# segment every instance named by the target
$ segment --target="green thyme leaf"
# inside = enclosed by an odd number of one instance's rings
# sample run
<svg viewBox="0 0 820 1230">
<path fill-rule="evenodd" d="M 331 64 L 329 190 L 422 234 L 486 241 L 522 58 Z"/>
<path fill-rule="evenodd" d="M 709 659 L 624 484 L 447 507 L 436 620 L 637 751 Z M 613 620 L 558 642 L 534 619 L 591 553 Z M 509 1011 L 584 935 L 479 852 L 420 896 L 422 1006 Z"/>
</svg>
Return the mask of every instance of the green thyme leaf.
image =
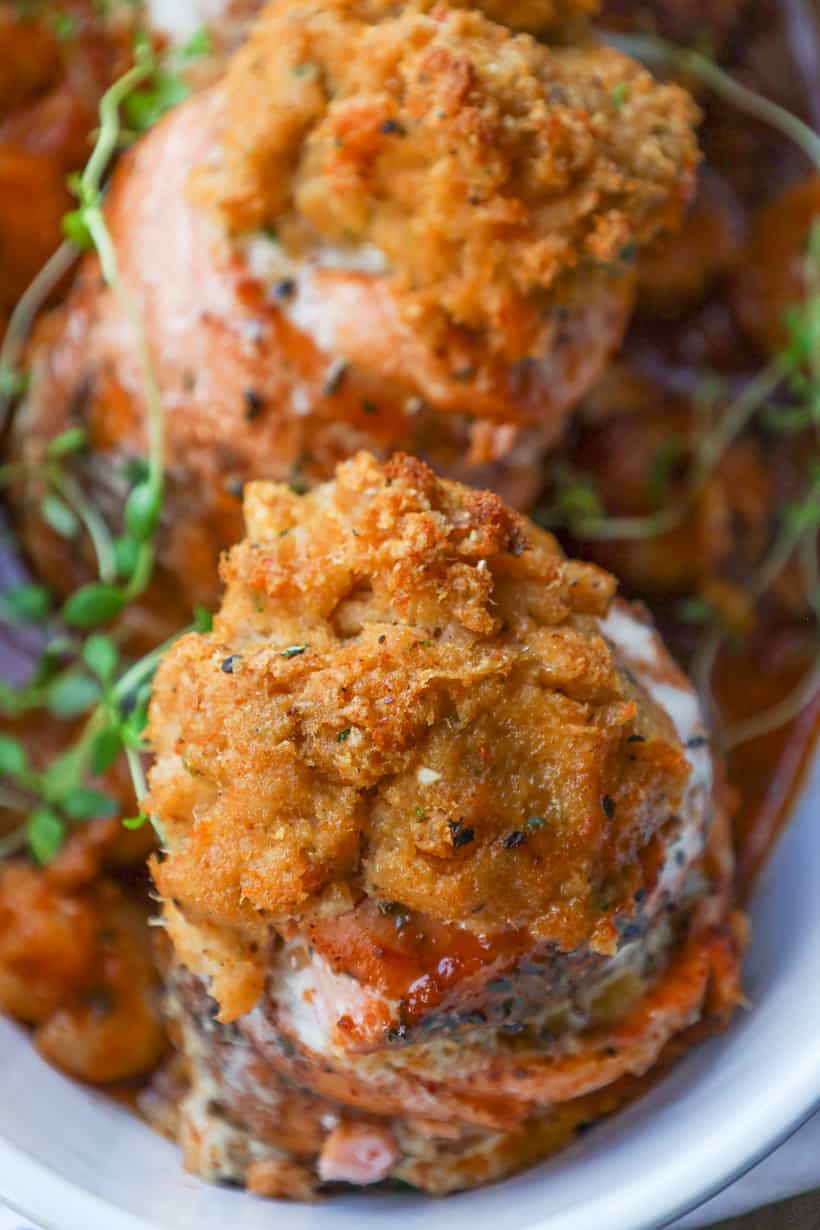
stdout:
<svg viewBox="0 0 820 1230">
<path fill-rule="evenodd" d="M 115 539 L 113 545 L 114 559 L 117 575 L 124 580 L 131 577 L 136 567 L 139 551 L 139 543 L 133 538 L 127 535 Z"/>
<path fill-rule="evenodd" d="M 88 637 L 83 648 L 83 658 L 89 669 L 105 683 L 109 682 L 117 665 L 119 655 L 118 650 L 111 638 L 101 633 L 94 633 Z"/>
<path fill-rule="evenodd" d="M 98 776 L 105 772 L 113 763 L 119 754 L 122 747 L 122 739 L 119 729 L 115 726 L 111 726 L 97 733 L 91 745 L 89 762 L 92 774 Z"/>
<path fill-rule="evenodd" d="M 70 627 L 89 628 L 109 622 L 121 610 L 124 600 L 122 591 L 116 586 L 100 582 L 93 582 L 82 587 L 69 597 L 63 608 L 63 618 Z"/>
<path fill-rule="evenodd" d="M 0 620 L 12 623 L 33 623 L 40 622 L 46 618 L 49 612 L 51 601 L 49 592 L 44 586 L 32 583 L 25 583 L 7 590 L 0 596 Z"/>
<path fill-rule="evenodd" d="M 34 810 L 27 819 L 27 834 L 30 847 L 36 859 L 42 864 L 46 864 L 52 860 L 62 845 L 65 833 L 65 823 L 51 808 L 41 807 Z"/>
<path fill-rule="evenodd" d="M 127 530 L 134 539 L 140 542 L 147 540 L 155 531 L 159 516 L 160 506 L 160 494 L 149 481 L 143 481 L 131 491 L 126 501 L 124 518 Z"/>
<path fill-rule="evenodd" d="M 142 456 L 136 456 L 127 459 L 122 468 L 125 479 L 133 486 L 145 481 L 148 479 L 150 472 L 150 467 L 147 459 Z"/>
<path fill-rule="evenodd" d="M 78 716 L 88 711 L 99 700 L 100 690 L 98 682 L 87 675 L 71 672 L 57 677 L 49 687 L 47 698 L 48 709 L 56 717 L 66 719 Z"/>
<path fill-rule="evenodd" d="M 147 87 L 133 91 L 125 100 L 123 110 L 128 126 L 135 132 L 142 133 L 153 127 L 164 114 L 189 96 L 190 90 L 186 83 L 177 75 L 165 69 L 157 69 Z"/>
<path fill-rule="evenodd" d="M 109 818 L 117 813 L 119 807 L 116 800 L 100 792 L 85 786 L 79 786 L 68 793 L 62 800 L 62 808 L 71 819 L 78 821 L 101 818 Z"/>
<path fill-rule="evenodd" d="M 285 659 L 289 659 L 302 654 L 310 647 L 308 642 L 304 644 L 291 646 L 282 651 L 280 655 Z"/>
<path fill-rule="evenodd" d="M 542 816 L 534 815 L 527 818 L 527 827 L 532 830 L 542 829 L 546 823 L 546 819 Z"/>
<path fill-rule="evenodd" d="M 6 777 L 17 778 L 27 770 L 27 758 L 25 749 L 20 741 L 7 735 L 0 734 L 0 774 Z"/>
<path fill-rule="evenodd" d="M 48 459 L 53 460 L 78 451 L 87 445 L 87 434 L 85 430 L 77 426 L 66 430 L 53 438 L 47 446 L 46 453 Z"/>
<path fill-rule="evenodd" d="M 345 742 L 349 737 L 352 731 L 352 727 L 348 727 L 338 732 L 336 739 L 337 742 Z"/>
<path fill-rule="evenodd" d="M 81 783 L 82 769 L 82 760 L 75 745 L 55 758 L 48 766 L 43 776 L 42 783 L 42 792 L 47 801 L 54 805 L 58 805 L 64 796 Z"/>
</svg>

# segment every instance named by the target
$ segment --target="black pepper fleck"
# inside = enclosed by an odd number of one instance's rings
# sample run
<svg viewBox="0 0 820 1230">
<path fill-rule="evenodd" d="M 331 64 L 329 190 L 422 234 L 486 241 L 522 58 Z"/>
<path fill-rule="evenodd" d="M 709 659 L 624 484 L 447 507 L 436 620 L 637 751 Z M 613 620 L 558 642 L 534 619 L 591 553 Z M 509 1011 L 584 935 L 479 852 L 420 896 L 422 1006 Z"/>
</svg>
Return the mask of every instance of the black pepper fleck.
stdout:
<svg viewBox="0 0 820 1230">
<path fill-rule="evenodd" d="M 246 388 L 243 393 L 245 404 L 245 420 L 252 421 L 257 418 L 264 408 L 264 402 L 260 394 L 255 390 L 251 388 Z"/>
<path fill-rule="evenodd" d="M 238 655 L 232 655 L 222 660 L 220 667 L 221 671 L 227 674 L 231 674 L 234 673 L 234 664 L 238 659 Z"/>
<path fill-rule="evenodd" d="M 472 842 L 475 836 L 473 827 L 464 827 L 462 819 L 447 822 L 451 833 L 453 848 L 457 849 Z"/>
<path fill-rule="evenodd" d="M 601 802 L 602 809 L 609 820 L 614 818 L 616 810 L 616 804 L 614 799 L 609 795 L 607 794 L 602 797 Z"/>
<path fill-rule="evenodd" d="M 523 831 L 515 830 L 502 839 L 502 844 L 505 849 L 513 849 L 522 845 L 526 840 L 526 835 Z"/>
</svg>

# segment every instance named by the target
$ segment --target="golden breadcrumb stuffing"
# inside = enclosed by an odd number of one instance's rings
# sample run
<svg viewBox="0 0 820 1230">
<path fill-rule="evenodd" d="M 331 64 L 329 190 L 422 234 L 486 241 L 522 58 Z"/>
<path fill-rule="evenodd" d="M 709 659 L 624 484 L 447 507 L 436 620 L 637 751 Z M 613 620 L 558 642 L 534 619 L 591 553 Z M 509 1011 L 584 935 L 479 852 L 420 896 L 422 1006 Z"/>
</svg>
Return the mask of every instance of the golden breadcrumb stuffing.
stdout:
<svg viewBox="0 0 820 1230">
<path fill-rule="evenodd" d="M 384 466 L 362 453 L 338 468 L 336 480 L 301 497 L 279 484 L 252 483 L 246 496 L 247 537 L 222 563 L 227 592 L 211 633 L 187 635 L 169 651 L 156 678 L 148 735 L 157 754 L 147 806 L 165 831 L 167 854 L 153 869 L 161 892 L 174 905 L 166 920 L 195 968 L 226 968 L 239 960 L 242 984 L 259 994 L 253 958 L 269 922 L 313 908 L 320 893 L 348 889 L 348 904 L 364 893 L 483 931 L 524 925 L 569 949 L 581 942 L 641 882 L 641 853 L 679 806 L 688 775 L 687 759 L 666 714 L 620 669 L 597 624 L 613 593 L 614 580 L 594 566 L 566 561 L 553 538 L 507 508 L 495 495 L 438 480 L 422 462 L 401 456 Z M 199 934 L 180 939 L 176 931 L 191 924 Z"/>
<path fill-rule="evenodd" d="M 298 255 L 330 243 L 347 251 L 367 245 L 381 255 L 408 320 L 436 331 L 451 323 L 486 334 L 492 347 L 512 358 L 537 353 L 545 312 L 568 295 L 567 283 L 605 265 L 623 271 L 631 250 L 677 222 L 691 191 L 697 152 L 692 130 L 697 108 L 679 87 L 659 84 L 628 56 L 594 44 L 549 47 L 471 10 L 388 6 L 337 0 L 316 7 L 301 0 L 276 0 L 261 16 L 248 42 L 235 57 L 222 87 L 222 140 L 211 165 L 198 176 L 199 191 L 216 205 L 233 232 L 272 226 L 288 250 Z"/>
</svg>

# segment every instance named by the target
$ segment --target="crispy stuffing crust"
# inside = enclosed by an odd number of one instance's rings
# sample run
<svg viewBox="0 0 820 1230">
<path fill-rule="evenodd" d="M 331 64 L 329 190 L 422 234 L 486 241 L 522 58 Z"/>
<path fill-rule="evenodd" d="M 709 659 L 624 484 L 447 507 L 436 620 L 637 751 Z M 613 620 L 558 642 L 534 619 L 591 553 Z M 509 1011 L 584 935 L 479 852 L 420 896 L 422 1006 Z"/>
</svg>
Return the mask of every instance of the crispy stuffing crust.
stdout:
<svg viewBox="0 0 820 1230">
<path fill-rule="evenodd" d="M 604 950 L 613 942 L 610 910 L 639 886 L 654 834 L 679 801 L 688 777 L 688 761 L 666 714 L 620 671 L 593 618 L 605 612 L 616 583 L 597 567 L 566 561 L 554 540 L 491 495 L 437 480 L 423 463 L 400 455 L 384 467 L 362 454 L 338 468 L 336 481 L 300 498 L 281 485 L 253 483 L 245 499 L 248 536 L 223 562 L 226 597 L 211 634 L 185 636 L 165 657 L 154 688 L 149 735 L 157 755 L 147 806 L 164 824 L 168 854 L 153 869 L 161 892 L 185 926 L 175 938 L 179 953 L 193 968 L 216 975 L 215 992 L 227 1017 L 251 1008 L 262 987 L 262 945 L 269 921 L 298 914 L 335 894 L 344 909 L 363 893 L 487 932 L 522 925 L 567 950 L 588 940 Z"/>
<path fill-rule="evenodd" d="M 550 47 L 492 22 L 479 12 L 439 7 L 429 9 L 337 0 L 318 6 L 300 0 L 279 0 L 264 11 L 247 44 L 234 59 L 223 86 L 221 149 L 197 179 L 197 191 L 216 206 L 231 229 L 241 232 L 273 225 L 286 247 L 298 255 L 322 242 L 344 246 L 372 244 L 385 256 L 406 316 L 435 335 L 454 323 L 487 336 L 491 347 L 511 359 L 538 352 L 546 311 L 569 296 L 572 281 L 610 264 L 624 271 L 623 255 L 678 221 L 691 192 L 697 151 L 692 129 L 698 112 L 688 95 L 676 86 L 660 85 L 631 59 L 601 46 Z"/>
</svg>

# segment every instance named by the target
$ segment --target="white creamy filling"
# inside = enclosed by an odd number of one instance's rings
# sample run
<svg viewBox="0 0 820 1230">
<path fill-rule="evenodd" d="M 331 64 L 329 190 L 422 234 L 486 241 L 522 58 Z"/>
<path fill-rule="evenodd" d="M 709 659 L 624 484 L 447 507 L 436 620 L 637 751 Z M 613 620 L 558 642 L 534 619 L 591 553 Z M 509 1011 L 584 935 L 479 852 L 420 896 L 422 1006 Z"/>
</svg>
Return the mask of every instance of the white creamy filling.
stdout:
<svg viewBox="0 0 820 1230">
<path fill-rule="evenodd" d="M 174 41 L 183 41 L 189 38 L 203 26 L 214 24 L 230 10 L 231 0 L 150 0 L 146 0 L 147 13 L 150 26 L 154 29 L 164 32 Z"/>
<path fill-rule="evenodd" d="M 348 249 L 330 245 L 321 245 L 312 255 L 297 260 L 288 256 L 279 242 L 260 231 L 242 240 L 241 244 L 247 266 L 252 276 L 267 286 L 280 309 L 295 326 L 312 339 L 321 350 L 332 356 L 338 349 L 336 335 L 321 288 L 314 277 L 315 269 L 333 269 L 382 277 L 388 270 L 388 263 L 383 253 L 375 245 L 363 244 Z M 288 295 L 277 294 L 277 286 L 285 282 L 293 284 Z"/>
<path fill-rule="evenodd" d="M 690 778 L 682 804 L 680 829 L 668 846 L 656 887 L 646 906 L 650 912 L 665 899 L 679 896 L 689 875 L 691 866 L 702 854 L 708 835 L 711 814 L 713 778 L 712 756 L 698 699 L 691 685 L 681 686 L 676 673 L 672 673 L 667 653 L 655 629 L 649 624 L 639 619 L 624 602 L 616 602 L 600 625 L 603 635 L 614 645 L 619 656 L 656 703 L 668 714 L 683 745 L 690 768 Z"/>
</svg>

